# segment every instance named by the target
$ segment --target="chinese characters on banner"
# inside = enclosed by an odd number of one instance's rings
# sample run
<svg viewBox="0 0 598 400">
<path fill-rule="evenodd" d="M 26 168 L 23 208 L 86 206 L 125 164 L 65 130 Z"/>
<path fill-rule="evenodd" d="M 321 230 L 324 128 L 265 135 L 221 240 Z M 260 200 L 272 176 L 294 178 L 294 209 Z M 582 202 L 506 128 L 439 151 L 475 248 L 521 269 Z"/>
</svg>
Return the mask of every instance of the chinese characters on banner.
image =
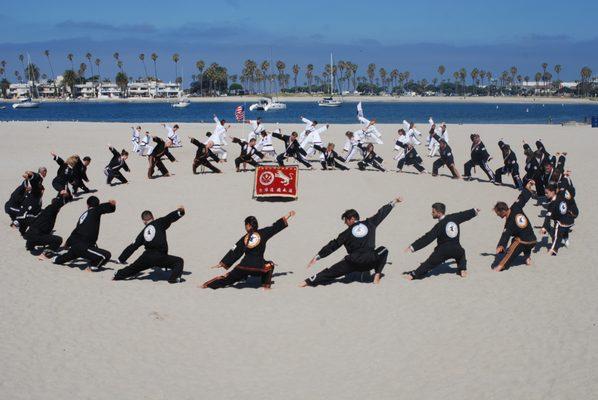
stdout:
<svg viewBox="0 0 598 400">
<path fill-rule="evenodd" d="M 255 171 L 254 190 L 254 197 L 284 197 L 297 198 L 298 180 L 298 166 L 258 166 Z"/>
</svg>

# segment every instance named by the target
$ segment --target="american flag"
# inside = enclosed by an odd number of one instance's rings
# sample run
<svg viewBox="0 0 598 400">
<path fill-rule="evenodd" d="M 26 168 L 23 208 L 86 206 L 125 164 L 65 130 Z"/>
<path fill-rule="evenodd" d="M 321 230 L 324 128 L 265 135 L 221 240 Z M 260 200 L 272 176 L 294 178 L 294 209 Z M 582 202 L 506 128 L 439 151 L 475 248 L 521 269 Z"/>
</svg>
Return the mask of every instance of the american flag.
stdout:
<svg viewBox="0 0 598 400">
<path fill-rule="evenodd" d="M 240 105 L 235 110 L 235 117 L 237 121 L 242 121 L 245 119 L 245 115 L 244 106 Z"/>
</svg>

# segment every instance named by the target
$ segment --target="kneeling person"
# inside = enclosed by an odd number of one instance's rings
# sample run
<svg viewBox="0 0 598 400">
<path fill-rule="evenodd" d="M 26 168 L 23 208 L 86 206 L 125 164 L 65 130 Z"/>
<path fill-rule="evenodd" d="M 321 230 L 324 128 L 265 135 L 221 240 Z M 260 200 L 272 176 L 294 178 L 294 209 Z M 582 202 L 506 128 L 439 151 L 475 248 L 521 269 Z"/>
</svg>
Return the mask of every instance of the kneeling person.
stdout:
<svg viewBox="0 0 598 400">
<path fill-rule="evenodd" d="M 120 263 L 126 263 L 128 258 L 140 247 L 143 245 L 145 250 L 139 258 L 130 265 L 117 271 L 113 280 L 122 280 L 132 277 L 149 268 L 164 268 L 172 270 L 168 283 L 180 283 L 184 265 L 184 261 L 181 257 L 173 256 L 168 254 L 168 245 L 166 232 L 172 223 L 180 219 L 185 213 L 184 207 L 180 206 L 178 209 L 159 219 L 154 219 L 152 212 L 147 210 L 142 213 L 141 218 L 145 226 L 133 243 L 126 247 L 118 259 Z"/>
</svg>

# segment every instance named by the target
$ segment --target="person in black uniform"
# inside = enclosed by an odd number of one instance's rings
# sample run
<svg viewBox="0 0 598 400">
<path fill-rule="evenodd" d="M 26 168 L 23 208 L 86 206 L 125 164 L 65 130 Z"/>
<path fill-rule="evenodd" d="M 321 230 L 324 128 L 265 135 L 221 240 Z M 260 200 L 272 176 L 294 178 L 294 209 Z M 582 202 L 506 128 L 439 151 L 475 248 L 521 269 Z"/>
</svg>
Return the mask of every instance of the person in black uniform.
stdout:
<svg viewBox="0 0 598 400">
<path fill-rule="evenodd" d="M 225 274 L 214 278 L 204 283 L 201 287 L 206 288 L 217 289 L 232 285 L 240 281 L 246 280 L 250 276 L 257 276 L 261 278 L 262 288 L 269 289 L 272 283 L 272 277 L 275 264 L 273 261 L 265 261 L 264 256 L 267 242 L 275 235 L 287 227 L 289 219 L 295 215 L 295 211 L 291 211 L 286 215 L 279 219 L 271 226 L 259 229 L 257 220 L 254 216 L 250 216 L 245 219 L 245 226 L 246 234 L 238 240 L 234 247 L 230 250 L 226 254 L 219 263 L 211 268 L 223 268 L 229 271 Z M 243 256 L 243 257 L 237 265 L 230 269 L 237 260 Z"/>
<path fill-rule="evenodd" d="M 472 209 L 452 214 L 445 215 L 446 208 L 443 203 L 434 203 L 432 206 L 432 217 L 440 221 L 426 234 L 418 239 L 409 247 L 405 249 L 405 252 L 415 252 L 425 247 L 435 240 L 437 240 L 437 246 L 427 260 L 422 263 L 418 268 L 412 271 L 404 272 L 407 280 L 422 279 L 428 274 L 427 273 L 449 259 L 453 259 L 457 262 L 458 274 L 462 277 L 467 277 L 467 264 L 465 251 L 459 242 L 461 224 L 475 217 L 479 213 L 480 209 Z"/>
<path fill-rule="evenodd" d="M 128 181 L 119 170 L 123 169 L 128 172 L 131 172 L 126 162 L 128 158 L 128 152 L 124 149 L 119 153 L 116 149 L 109 145 L 109 149 L 113 155 L 108 165 L 105 167 L 104 172 L 107 178 L 106 183 L 112 186 L 113 179 L 117 179 L 119 181 L 123 184 L 129 183 Z"/>
<path fill-rule="evenodd" d="M 376 169 L 382 172 L 385 172 L 385 170 L 382 166 L 383 159 L 375 153 L 374 149 L 374 145 L 370 143 L 366 147 L 363 155 L 363 159 L 358 162 L 358 168 L 362 171 L 366 170 L 367 166 L 371 166 Z"/>
<path fill-rule="evenodd" d="M 30 223 L 23 236 L 26 241 L 26 249 L 31 252 L 38 246 L 47 247 L 49 250 L 42 253 L 38 258 L 42 260 L 51 258 L 61 245 L 63 241 L 62 237 L 53 234 L 53 232 L 57 216 L 62 207 L 72 199 L 72 195 L 64 189 L 58 197 L 52 199 L 51 203 L 42 210 L 38 217 Z"/>
<path fill-rule="evenodd" d="M 523 187 L 519 173 L 519 165 L 517 161 L 517 157 L 509 145 L 504 143 L 505 142 L 499 140 L 498 145 L 501 150 L 503 157 L 504 164 L 503 167 L 499 168 L 495 171 L 495 184 L 502 184 L 502 175 L 510 173 L 513 179 L 515 185 L 517 189 L 521 189 Z"/>
<path fill-rule="evenodd" d="M 84 184 L 89 181 L 87 174 L 87 168 L 91 162 L 91 158 L 88 156 L 86 156 L 82 159 L 78 159 L 73 170 L 72 184 L 73 190 L 73 194 L 77 195 L 80 188 L 83 193 L 89 193 L 90 189 Z"/>
<path fill-rule="evenodd" d="M 244 166 L 244 171 L 246 171 L 246 163 L 256 167 L 260 164 L 254 159 L 256 158 L 263 159 L 264 154 L 259 151 L 255 148 L 256 142 L 255 138 L 250 139 L 249 142 L 247 142 L 236 137 L 233 137 L 231 142 L 239 144 L 241 148 L 241 152 L 239 156 L 235 160 L 236 171 L 240 173 L 240 165 L 243 164 Z"/>
<path fill-rule="evenodd" d="M 139 247 L 144 246 L 145 250 L 138 259 L 128 266 L 117 271 L 114 276 L 113 280 L 117 281 L 126 279 L 137 275 L 141 272 L 150 268 L 162 268 L 171 269 L 171 274 L 168 281 L 170 283 L 176 283 L 181 282 L 181 277 L 183 272 L 184 262 L 182 258 L 168 254 L 168 245 L 166 232 L 172 223 L 176 222 L 185 214 L 185 210 L 183 206 L 179 206 L 176 210 L 159 219 L 155 219 L 151 211 L 145 210 L 140 216 L 145 227 L 138 235 L 134 242 L 125 248 L 117 260 L 124 265 L 129 258 Z"/>
<path fill-rule="evenodd" d="M 101 204 L 99 200 L 96 196 L 90 196 L 87 200 L 88 209 L 79 217 L 77 224 L 75 228 L 67 240 L 66 245 L 68 249 L 66 253 L 58 255 L 54 260 L 54 264 L 64 264 L 78 258 L 82 258 L 90 261 L 93 266 L 98 268 L 110 261 L 111 254 L 109 251 L 99 248 L 96 243 L 99 235 L 100 223 L 102 215 L 109 213 L 113 213 L 116 209 L 116 201 L 112 200 Z M 90 266 L 86 270 L 91 271 Z"/>
<path fill-rule="evenodd" d="M 472 142 L 470 153 L 470 160 L 464 164 L 464 173 L 463 178 L 467 180 L 471 180 L 471 169 L 479 166 L 485 173 L 490 181 L 490 182 L 494 182 L 494 173 L 487 163 L 491 160 L 491 158 L 484 144 L 481 140 L 479 134 L 471 134 L 470 138 Z"/>
<path fill-rule="evenodd" d="M 421 165 L 423 161 L 417 152 L 416 148 L 410 143 L 412 142 L 403 143 L 397 139 L 396 145 L 404 149 L 404 155 L 399 160 L 397 164 L 397 168 L 400 173 L 405 165 L 412 166 L 420 173 L 426 173 L 425 168 Z"/>
<path fill-rule="evenodd" d="M 53 158 L 59 166 L 56 177 L 52 181 L 52 185 L 55 190 L 59 193 L 63 190 L 70 190 L 68 185 L 74 183 L 74 169 L 79 161 L 79 157 L 74 155 L 70 157 L 65 161 L 60 157 L 55 154 L 56 153 L 50 152 Z"/>
<path fill-rule="evenodd" d="M 201 165 L 206 167 L 214 173 L 221 173 L 222 171 L 212 164 L 209 159 L 210 158 L 217 163 L 220 161 L 219 157 L 210 149 L 203 143 L 194 138 L 189 137 L 191 143 L 197 146 L 196 154 L 192 164 L 192 168 L 193 174 L 197 174 L 197 168 Z"/>
<path fill-rule="evenodd" d="M 5 204 L 5 211 L 11 221 L 11 227 L 18 227 L 18 223 L 15 224 L 16 218 L 21 212 L 21 208 L 28 192 L 33 191 L 36 195 L 36 196 L 41 198 L 41 194 L 43 191 L 43 180 L 47 173 L 47 169 L 44 167 L 39 167 L 37 174 L 31 171 L 27 171 L 22 175 L 23 181 L 11 194 L 10 198 Z"/>
<path fill-rule="evenodd" d="M 518 198 L 510 207 L 504 202 L 497 202 L 494 208 L 496 215 L 505 220 L 504 228 L 496 249 L 497 258 L 497 262 L 493 269 L 496 271 L 501 271 L 510 266 L 516 257 L 523 253 L 526 265 L 531 265 L 531 252 L 537 242 L 536 234 L 534 234 L 533 227 L 524 211 L 524 207 L 532 196 L 531 189 L 535 183 L 530 180 L 523 189 Z M 512 237 L 511 244 L 508 243 Z M 501 258 L 497 257 L 502 254 Z"/>
<path fill-rule="evenodd" d="M 156 143 L 152 151 L 148 156 L 149 167 L 148 170 L 148 178 L 151 179 L 153 178 L 154 170 L 157 167 L 161 174 L 166 177 L 170 176 L 169 172 L 162 161 L 162 157 L 166 156 L 168 151 L 167 144 L 162 139 L 158 137 L 154 137 L 152 140 Z"/>
<path fill-rule="evenodd" d="M 316 150 L 322 153 L 320 160 L 322 166 L 322 170 L 333 169 L 337 169 L 345 171 L 350 169 L 344 165 L 339 162 L 345 162 L 344 158 L 338 155 L 339 154 L 335 151 L 335 147 L 334 143 L 328 143 L 327 147 L 325 148 L 318 145 L 313 146 Z"/>
<path fill-rule="evenodd" d="M 541 232 L 544 237 L 548 233 L 554 241 L 548 251 L 549 254 L 556 256 L 560 247 L 564 244 L 567 248 L 570 244 L 569 235 L 570 231 L 574 224 L 575 219 L 579 216 L 579 211 L 573 195 L 570 191 L 566 190 L 559 191 L 558 186 L 551 184 L 546 187 L 545 192 L 547 198 L 549 202 L 547 206 L 544 223 Z"/>
<path fill-rule="evenodd" d="M 543 169 L 541 163 L 544 156 L 540 150 L 532 150 L 528 144 L 524 142 L 523 147 L 526 158 L 524 170 L 525 170 L 525 174 L 522 180 L 522 184 L 525 188 L 528 182 L 533 181 L 537 192 L 538 196 L 543 196 L 544 194 Z"/>
<path fill-rule="evenodd" d="M 13 226 L 17 226 L 21 234 L 24 234 L 30 223 L 38 217 L 42 209 L 42 198 L 45 190 L 42 183 L 43 179 L 40 174 L 32 174 L 29 170 L 24 176 L 28 176 L 24 196 L 22 202 L 13 222 Z"/>
<path fill-rule="evenodd" d="M 431 129 L 430 133 L 435 140 L 439 143 L 439 152 L 440 158 L 434 161 L 433 166 L 432 176 L 437 176 L 439 168 L 446 165 L 451 172 L 453 179 L 460 179 L 461 177 L 455 166 L 454 156 L 451 148 L 446 141 L 434 132 L 434 129 Z"/>
<path fill-rule="evenodd" d="M 297 132 L 292 132 L 291 135 L 285 135 L 281 133 L 277 132 L 273 132 L 272 136 L 281 140 L 285 143 L 285 151 L 276 157 L 277 162 L 280 166 L 284 166 L 284 160 L 288 157 L 292 157 L 305 166 L 311 170 L 312 168 L 311 164 L 303 157 L 307 155 L 307 153 L 301 146 L 297 139 L 298 135 Z"/>
<path fill-rule="evenodd" d="M 374 283 L 378 284 L 382 276 L 382 272 L 388 256 L 388 251 L 384 246 L 376 247 L 376 230 L 378 226 L 390 213 L 395 205 L 403 201 L 400 196 L 380 208 L 375 215 L 362 221 L 357 211 L 353 209 L 347 210 L 342 214 L 341 218 L 347 226 L 345 230 L 323 247 L 310 262 L 306 268 L 312 267 L 319 260 L 328 256 L 341 247 L 344 246 L 348 254 L 342 260 L 312 276 L 301 283 L 299 287 L 314 286 L 331 283 L 338 278 L 354 272 L 368 272 L 374 269 Z"/>
</svg>

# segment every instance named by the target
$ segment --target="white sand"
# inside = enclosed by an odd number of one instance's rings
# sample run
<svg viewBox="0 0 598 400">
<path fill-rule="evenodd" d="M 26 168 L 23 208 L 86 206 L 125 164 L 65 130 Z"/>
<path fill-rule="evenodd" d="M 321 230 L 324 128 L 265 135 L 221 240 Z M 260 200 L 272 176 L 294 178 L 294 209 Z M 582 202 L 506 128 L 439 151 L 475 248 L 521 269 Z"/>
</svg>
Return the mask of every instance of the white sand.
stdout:
<svg viewBox="0 0 598 400">
<path fill-rule="evenodd" d="M 590 399 L 598 392 L 598 273 L 596 267 L 596 197 L 598 189 L 593 167 L 597 128 L 531 125 L 487 126 L 449 126 L 451 143 L 460 167 L 469 155 L 469 133 L 478 131 L 494 156 L 493 167 L 498 167 L 500 156 L 496 142 L 501 136 L 514 145 L 522 162 L 521 139 L 543 139 L 549 151 L 569 151 L 568 167 L 573 170 L 581 216 L 572 235 L 572 247 L 551 258 L 543 251 L 533 255 L 533 267 L 519 266 L 498 274 L 490 270 L 492 256 L 503 225 L 490 209 L 497 200 L 514 201 L 517 191 L 484 183 L 389 172 L 300 171 L 300 200 L 289 203 L 261 203 L 250 199 L 253 173 L 234 173 L 232 162 L 224 166 L 225 174 L 192 176 L 190 164 L 195 147 L 188 144 L 174 152 L 180 163 L 166 165 L 176 176 L 149 181 L 145 178 L 146 159 L 131 157 L 130 185 L 107 188 L 102 171 L 110 157 L 106 144 L 129 148 L 129 124 L 69 123 L 1 123 L 0 195 L 5 202 L 25 169 L 49 166 L 45 203 L 54 195 L 50 183 L 57 168 L 48 153 L 91 155 L 93 161 L 88 175 L 101 200 L 117 199 L 117 213 L 103 217 L 99 243 L 116 257 L 141 229 L 139 214 L 146 207 L 161 215 L 183 203 L 188 214 L 168 230 L 170 253 L 184 257 L 187 282 L 178 285 L 142 280 L 111 282 L 112 272 L 86 273 L 79 269 L 39 262 L 24 250 L 24 241 L 8 227 L 6 215 L 0 228 L 3 256 L 0 296 L 0 399 L 270 399 Z M 389 247 L 391 262 L 380 286 L 356 282 L 301 290 L 296 285 L 311 273 L 304 268 L 311 257 L 343 228 L 340 213 L 353 206 L 366 218 L 398 193 L 407 199 L 378 228 L 378 244 Z M 298 213 L 288 228 L 270 242 L 267 255 L 278 263 L 273 291 L 246 289 L 202 290 L 196 286 L 216 274 L 211 268 L 243 233 L 242 219 L 252 213 L 266 226 L 292 208 Z M 464 280 L 452 274 L 442 274 L 417 282 L 405 282 L 400 273 L 415 267 L 431 253 L 433 245 L 412 255 L 401 251 L 432 226 L 430 204 L 442 200 L 451 212 L 476 206 L 484 209 L 480 216 L 462 226 L 462 243 L 468 254 L 470 277 Z M 59 215 L 55 230 L 66 239 L 84 208 L 83 200 L 67 205 Z M 394 167 L 392 145 L 397 126 L 380 125 L 386 144 L 379 149 L 387 168 Z M 179 133 L 200 136 L 213 126 L 183 124 Z M 344 130 L 357 126 L 334 126 L 328 134 L 342 148 Z M 346 254 L 341 250 L 318 263 L 315 270 L 331 265 Z M 539 210 L 531 200 L 526 210 L 535 225 L 540 225 Z M 161 133 L 157 123 L 143 127 Z M 239 146 L 229 145 L 230 154 L 236 156 Z"/>
</svg>

